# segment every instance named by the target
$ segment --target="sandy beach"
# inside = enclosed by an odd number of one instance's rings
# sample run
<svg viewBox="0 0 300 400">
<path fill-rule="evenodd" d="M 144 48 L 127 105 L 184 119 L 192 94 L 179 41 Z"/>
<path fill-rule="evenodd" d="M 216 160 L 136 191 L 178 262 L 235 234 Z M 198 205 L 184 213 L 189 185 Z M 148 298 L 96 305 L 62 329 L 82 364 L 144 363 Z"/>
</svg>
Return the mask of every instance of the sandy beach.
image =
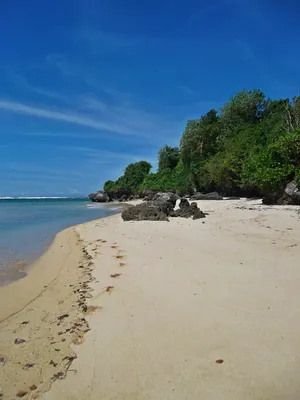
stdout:
<svg viewBox="0 0 300 400">
<path fill-rule="evenodd" d="M 300 391 L 299 375 L 300 371 L 300 297 L 299 238 L 300 230 L 299 207 L 264 207 L 259 200 L 197 201 L 200 209 L 209 214 L 205 219 L 191 220 L 171 218 L 170 222 L 123 222 L 120 215 L 110 217 L 76 226 L 59 234 L 51 247 L 32 269 L 27 277 L 1 289 L 0 391 L 3 399 L 24 398 L 42 398 L 46 400 L 98 399 L 246 399 L 298 399 Z M 26 342 L 15 343 L 16 338 Z"/>
</svg>

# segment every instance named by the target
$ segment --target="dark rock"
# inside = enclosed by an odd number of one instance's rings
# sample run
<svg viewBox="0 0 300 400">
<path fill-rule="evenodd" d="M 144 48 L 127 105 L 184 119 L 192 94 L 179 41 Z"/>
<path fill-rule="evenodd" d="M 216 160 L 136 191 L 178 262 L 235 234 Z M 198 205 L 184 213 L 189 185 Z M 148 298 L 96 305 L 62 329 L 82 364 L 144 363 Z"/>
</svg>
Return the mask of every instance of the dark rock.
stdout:
<svg viewBox="0 0 300 400">
<path fill-rule="evenodd" d="M 159 200 L 157 201 L 171 202 L 174 208 L 176 204 L 176 202 L 179 198 L 180 199 L 179 195 L 175 194 L 171 192 L 168 192 L 164 193 L 158 193 L 153 197 L 153 201 Z"/>
<path fill-rule="evenodd" d="M 26 370 L 31 368 L 36 364 L 34 363 L 28 363 L 24 365 L 24 369 Z"/>
<path fill-rule="evenodd" d="M 149 201 L 153 200 L 153 199 L 157 192 L 150 190 L 145 190 L 140 193 L 140 198 L 141 198 L 145 201 Z"/>
<path fill-rule="evenodd" d="M 168 205 L 155 205 L 151 203 L 145 203 L 132 207 L 130 207 L 122 212 L 122 217 L 124 221 L 141 221 L 145 220 L 154 221 L 169 221 L 166 213 L 162 211 L 164 206 L 167 210 Z"/>
<path fill-rule="evenodd" d="M 147 203 L 149 207 L 155 207 L 160 211 L 164 213 L 168 216 L 173 210 L 173 205 L 171 202 L 167 201 L 160 200 L 156 200 L 156 201 L 149 202 Z"/>
<path fill-rule="evenodd" d="M 264 196 L 262 202 L 267 205 L 300 205 L 300 191 L 298 187 L 297 188 L 296 180 L 293 180 L 287 184 L 283 194 L 277 193 L 269 194 Z"/>
<path fill-rule="evenodd" d="M 18 338 L 16 339 L 15 339 L 14 343 L 17 344 L 21 344 L 25 342 L 25 340 L 23 339 Z"/>
<path fill-rule="evenodd" d="M 194 194 L 190 199 L 193 200 L 223 200 L 223 197 L 216 192 L 213 192 L 205 194 L 199 192 L 199 193 Z"/>
<path fill-rule="evenodd" d="M 294 181 L 289 182 L 286 187 L 285 189 L 285 193 L 290 199 L 290 203 L 288 204 L 299 205 L 300 205 L 300 191 L 298 187 L 297 188 L 296 180 L 292 180 Z"/>
<path fill-rule="evenodd" d="M 181 199 L 178 210 L 174 210 L 172 202 L 168 201 L 157 200 L 141 204 L 134 207 L 131 207 L 123 211 L 122 215 L 123 221 L 140 221 L 144 220 L 157 221 L 169 221 L 168 216 L 175 217 L 189 218 L 193 217 L 193 219 L 205 218 L 205 214 L 199 209 L 196 203 L 193 203 L 190 205 L 188 200 L 184 198 L 185 199 Z"/>
<path fill-rule="evenodd" d="M 190 207 L 190 203 L 189 202 L 186 198 L 182 198 L 179 204 L 179 208 L 182 209 L 189 207 Z M 197 205 L 195 202 L 194 205 L 195 203 L 197 207 Z"/>
<path fill-rule="evenodd" d="M 127 195 L 123 195 L 117 200 L 120 202 L 125 202 L 129 199 Z"/>
<path fill-rule="evenodd" d="M 204 213 L 198 208 L 194 210 L 193 213 L 193 220 L 204 218 L 206 217 L 205 214 L 206 213 Z"/>
<path fill-rule="evenodd" d="M 196 219 L 205 218 L 205 214 L 200 210 L 195 202 L 191 203 L 191 205 L 190 205 L 188 200 L 184 198 L 180 201 L 179 205 L 179 209 L 176 210 L 170 213 L 171 218 L 172 217 L 177 217 L 188 218 L 193 217 L 194 221 Z"/>
<path fill-rule="evenodd" d="M 104 203 L 105 202 L 109 202 L 110 200 L 110 199 L 107 193 L 103 191 L 98 191 L 95 193 L 89 194 L 88 198 L 94 202 L 100 202 Z"/>
<path fill-rule="evenodd" d="M 272 205 L 277 204 L 279 199 L 278 200 L 278 195 L 274 194 L 268 194 L 263 197 L 262 202 L 265 205 Z"/>
<path fill-rule="evenodd" d="M 27 395 L 28 393 L 28 391 L 25 391 L 21 390 L 17 392 L 16 396 L 19 397 L 23 397 Z"/>
<path fill-rule="evenodd" d="M 298 191 L 296 183 L 296 180 L 294 180 L 290 182 L 286 185 L 286 187 L 284 191 L 288 196 L 292 197 L 294 193 Z"/>
</svg>

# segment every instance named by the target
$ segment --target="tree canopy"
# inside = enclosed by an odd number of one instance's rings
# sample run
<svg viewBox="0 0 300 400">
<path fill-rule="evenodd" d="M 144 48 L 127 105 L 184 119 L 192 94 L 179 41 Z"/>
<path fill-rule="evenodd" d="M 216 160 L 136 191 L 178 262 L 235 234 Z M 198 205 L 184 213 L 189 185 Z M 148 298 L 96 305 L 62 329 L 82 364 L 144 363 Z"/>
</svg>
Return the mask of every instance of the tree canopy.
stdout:
<svg viewBox="0 0 300 400">
<path fill-rule="evenodd" d="M 115 181 L 105 182 L 104 189 L 109 192 L 134 194 L 144 190 L 165 191 L 175 191 L 183 194 L 198 190 L 205 192 L 215 190 L 225 195 L 251 195 L 276 193 L 282 189 L 290 179 L 296 178 L 300 181 L 300 97 L 273 100 L 265 97 L 264 93 L 258 89 L 252 90 L 243 90 L 235 95 L 218 110 L 213 109 L 196 119 L 189 120 L 182 135 L 179 148 L 166 145 L 158 151 L 158 172 L 150 172 L 152 166 L 145 161 L 131 164 L 125 169 L 124 175 Z"/>
</svg>

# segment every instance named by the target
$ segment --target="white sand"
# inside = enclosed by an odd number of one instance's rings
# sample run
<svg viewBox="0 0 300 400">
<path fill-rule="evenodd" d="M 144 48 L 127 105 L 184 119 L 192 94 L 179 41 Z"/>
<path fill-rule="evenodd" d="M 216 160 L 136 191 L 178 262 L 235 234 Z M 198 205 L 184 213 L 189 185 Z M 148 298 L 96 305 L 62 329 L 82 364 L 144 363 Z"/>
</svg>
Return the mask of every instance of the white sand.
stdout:
<svg viewBox="0 0 300 400">
<path fill-rule="evenodd" d="M 300 220 L 295 208 L 265 207 L 254 201 L 197 202 L 202 210 L 211 214 L 204 220 L 194 221 L 174 218 L 169 222 L 122 222 L 120 215 L 85 224 L 76 228 L 96 264 L 93 273 L 97 280 L 91 285 L 95 290 L 89 304 L 103 307 L 87 317 L 92 331 L 87 333 L 83 344 L 73 347 L 79 357 L 73 363 L 65 380 L 58 380 L 44 396 L 46 400 L 78 399 L 101 400 L 112 399 L 133 400 L 222 399 L 229 400 L 300 399 Z M 118 279 L 109 276 L 116 273 L 122 273 Z M 221 365 L 215 362 L 219 359 L 225 360 Z"/>
</svg>

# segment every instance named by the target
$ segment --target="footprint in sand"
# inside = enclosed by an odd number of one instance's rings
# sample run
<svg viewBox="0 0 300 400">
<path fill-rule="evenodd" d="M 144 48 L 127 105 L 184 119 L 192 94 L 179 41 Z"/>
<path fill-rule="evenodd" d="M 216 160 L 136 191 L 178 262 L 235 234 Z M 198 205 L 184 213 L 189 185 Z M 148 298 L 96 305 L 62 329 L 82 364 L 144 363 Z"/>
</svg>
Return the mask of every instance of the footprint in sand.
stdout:
<svg viewBox="0 0 300 400">
<path fill-rule="evenodd" d="M 114 273 L 109 276 L 112 278 L 118 278 L 123 274 L 121 273 Z"/>
<path fill-rule="evenodd" d="M 120 251 L 119 249 L 116 256 L 114 256 L 114 257 L 119 260 L 123 260 L 126 256 L 127 255 L 123 253 L 126 253 L 125 250 L 120 249 Z M 123 264 L 122 266 L 124 266 Z M 121 267 L 121 264 L 120 265 Z"/>
</svg>

